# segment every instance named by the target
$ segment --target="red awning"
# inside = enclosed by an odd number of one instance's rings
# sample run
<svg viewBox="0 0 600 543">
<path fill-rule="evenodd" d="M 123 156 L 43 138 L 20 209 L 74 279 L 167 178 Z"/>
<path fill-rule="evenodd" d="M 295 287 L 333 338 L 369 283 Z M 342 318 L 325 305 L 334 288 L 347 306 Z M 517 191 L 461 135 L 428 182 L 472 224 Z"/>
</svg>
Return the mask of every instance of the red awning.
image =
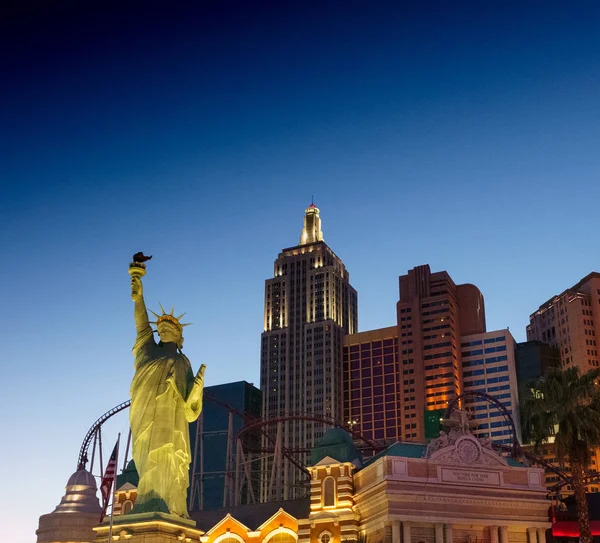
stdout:
<svg viewBox="0 0 600 543">
<path fill-rule="evenodd" d="M 555 537 L 579 537 L 579 526 L 577 521 L 556 521 L 552 526 L 552 535 Z M 600 535 L 600 520 L 592 520 L 590 522 L 592 534 L 594 536 Z"/>
</svg>

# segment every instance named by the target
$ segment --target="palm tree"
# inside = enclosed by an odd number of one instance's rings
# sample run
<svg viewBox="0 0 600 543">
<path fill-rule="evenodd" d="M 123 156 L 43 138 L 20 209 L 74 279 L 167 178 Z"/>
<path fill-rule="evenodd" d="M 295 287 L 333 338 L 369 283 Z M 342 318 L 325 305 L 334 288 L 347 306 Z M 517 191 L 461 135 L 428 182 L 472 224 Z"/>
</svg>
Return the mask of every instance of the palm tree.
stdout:
<svg viewBox="0 0 600 543">
<path fill-rule="evenodd" d="M 600 446 L 600 387 L 597 383 L 600 378 L 600 367 L 581 375 L 577 367 L 564 368 L 550 368 L 545 375 L 531 386 L 530 393 L 523 398 L 521 407 L 523 436 L 526 443 L 533 443 L 536 449 L 553 437 L 557 458 L 561 467 L 568 461 L 571 467 L 572 483 L 576 502 L 581 543 L 592 543 L 584 478 L 591 461 L 590 449 Z"/>
</svg>

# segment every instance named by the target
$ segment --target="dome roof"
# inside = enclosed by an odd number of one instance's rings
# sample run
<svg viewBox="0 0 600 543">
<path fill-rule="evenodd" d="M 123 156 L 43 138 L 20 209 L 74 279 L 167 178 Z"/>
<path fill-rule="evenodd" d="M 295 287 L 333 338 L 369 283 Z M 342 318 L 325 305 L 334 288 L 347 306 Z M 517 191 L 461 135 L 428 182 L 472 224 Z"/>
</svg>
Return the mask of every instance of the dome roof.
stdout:
<svg viewBox="0 0 600 543">
<path fill-rule="evenodd" d="M 92 474 L 84 469 L 81 469 L 72 474 L 67 483 L 67 487 L 74 486 L 86 486 L 96 490 L 97 486 L 95 478 Z"/>
<path fill-rule="evenodd" d="M 319 441 L 316 446 L 318 447 L 341 444 L 352 444 L 353 442 L 351 435 L 346 431 L 341 428 L 337 427 L 333 427 L 326 431 L 322 438 Z"/>
<path fill-rule="evenodd" d="M 311 451 L 311 464 L 314 465 L 327 457 L 332 458 L 339 462 L 352 462 L 358 465 L 362 464 L 362 456 L 354 444 L 352 437 L 348 432 L 338 427 L 328 429 L 321 439 Z"/>
<path fill-rule="evenodd" d="M 64 495 L 59 505 L 55 508 L 54 513 L 90 513 L 99 514 L 101 510 L 98 498 L 96 494 L 97 486 L 94 476 L 88 471 L 82 469 L 75 472 L 68 480 Z"/>
</svg>

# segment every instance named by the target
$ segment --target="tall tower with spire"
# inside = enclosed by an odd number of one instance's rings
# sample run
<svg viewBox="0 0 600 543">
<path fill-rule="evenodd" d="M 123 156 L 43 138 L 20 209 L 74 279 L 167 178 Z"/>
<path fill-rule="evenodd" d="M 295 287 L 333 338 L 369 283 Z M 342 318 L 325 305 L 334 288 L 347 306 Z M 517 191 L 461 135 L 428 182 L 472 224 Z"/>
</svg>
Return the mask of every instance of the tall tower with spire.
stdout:
<svg viewBox="0 0 600 543">
<path fill-rule="evenodd" d="M 324 241 L 319 210 L 313 203 L 306 210 L 299 245 L 283 249 L 274 263 L 274 277 L 265 281 L 264 329 L 261 339 L 261 389 L 263 393 L 263 418 L 276 418 L 299 414 L 315 415 L 341 420 L 343 415 L 342 379 L 343 347 L 343 336 L 357 332 L 357 292 L 350 284 L 349 275 L 343 263 Z M 301 486 L 303 478 L 298 469 L 284 460 L 280 466 L 275 466 L 278 484 L 261 486 L 261 501 L 270 501 L 296 498 L 306 493 Z M 313 447 L 327 429 L 321 423 L 291 420 L 281 426 L 282 444 L 287 449 L 307 449 Z M 271 473 L 272 465 L 262 467 Z"/>
</svg>

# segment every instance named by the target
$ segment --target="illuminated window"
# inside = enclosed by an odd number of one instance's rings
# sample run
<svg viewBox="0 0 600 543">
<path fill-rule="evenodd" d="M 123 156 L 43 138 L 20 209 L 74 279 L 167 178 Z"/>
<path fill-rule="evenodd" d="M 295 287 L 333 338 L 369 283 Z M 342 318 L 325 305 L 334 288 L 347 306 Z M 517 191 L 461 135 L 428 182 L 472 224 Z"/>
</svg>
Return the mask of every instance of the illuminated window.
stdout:
<svg viewBox="0 0 600 543">
<path fill-rule="evenodd" d="M 331 534 L 328 532 L 324 532 L 320 535 L 319 539 L 320 543 L 330 543 L 331 539 Z"/>
<path fill-rule="evenodd" d="M 323 485 L 323 507 L 331 507 L 335 506 L 335 482 L 333 477 L 329 477 L 324 480 Z"/>
<path fill-rule="evenodd" d="M 269 543 L 296 543 L 296 538 L 294 538 L 291 534 L 284 532 L 280 532 L 267 539 Z"/>
</svg>

